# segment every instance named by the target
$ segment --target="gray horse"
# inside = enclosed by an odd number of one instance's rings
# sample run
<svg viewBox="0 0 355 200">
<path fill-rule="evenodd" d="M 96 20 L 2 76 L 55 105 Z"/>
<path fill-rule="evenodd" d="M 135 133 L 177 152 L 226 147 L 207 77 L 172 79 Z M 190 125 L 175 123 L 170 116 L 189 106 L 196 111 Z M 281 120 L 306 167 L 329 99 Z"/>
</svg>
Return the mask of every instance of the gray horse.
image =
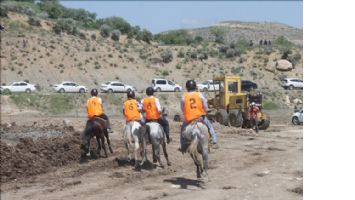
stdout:
<svg viewBox="0 0 355 200">
<path fill-rule="evenodd" d="M 125 124 L 123 134 L 124 143 L 127 150 L 127 160 L 130 161 L 131 159 L 130 146 L 134 146 L 135 166 L 135 168 L 138 168 L 139 164 L 138 162 L 138 158 L 139 150 L 141 150 L 142 161 L 141 161 L 140 165 L 143 165 L 146 159 L 145 142 L 145 140 L 143 136 L 140 123 L 136 121 L 130 121 Z"/>
<path fill-rule="evenodd" d="M 203 179 L 207 181 L 208 181 L 208 155 L 209 135 L 207 126 L 201 122 L 197 121 L 195 121 L 190 123 L 190 124 L 186 126 L 185 130 L 183 130 L 182 135 L 186 144 L 187 151 L 191 156 L 196 166 L 196 170 L 197 178 L 201 178 L 201 174 L 203 178 Z M 202 162 L 200 158 L 200 157 L 202 156 Z"/>
<path fill-rule="evenodd" d="M 163 168 L 164 168 L 164 166 L 160 158 L 160 145 L 162 146 L 163 152 L 168 166 L 172 165 L 171 164 L 168 158 L 168 154 L 166 148 L 166 144 L 163 130 L 160 124 L 156 122 L 149 122 L 145 124 L 150 128 L 148 128 L 150 133 L 149 135 L 152 146 L 153 158 L 153 163 L 156 163 L 158 160 L 159 165 Z"/>
</svg>

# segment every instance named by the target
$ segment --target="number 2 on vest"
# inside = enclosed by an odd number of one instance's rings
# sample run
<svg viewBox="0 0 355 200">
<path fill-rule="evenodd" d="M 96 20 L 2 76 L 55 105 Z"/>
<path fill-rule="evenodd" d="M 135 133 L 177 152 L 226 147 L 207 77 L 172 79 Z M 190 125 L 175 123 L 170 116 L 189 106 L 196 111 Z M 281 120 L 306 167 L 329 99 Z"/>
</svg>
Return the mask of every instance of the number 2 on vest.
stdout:
<svg viewBox="0 0 355 200">
<path fill-rule="evenodd" d="M 190 105 L 190 109 L 196 109 L 197 108 L 196 104 L 196 100 L 192 98 L 190 100 L 189 98 Z"/>
</svg>

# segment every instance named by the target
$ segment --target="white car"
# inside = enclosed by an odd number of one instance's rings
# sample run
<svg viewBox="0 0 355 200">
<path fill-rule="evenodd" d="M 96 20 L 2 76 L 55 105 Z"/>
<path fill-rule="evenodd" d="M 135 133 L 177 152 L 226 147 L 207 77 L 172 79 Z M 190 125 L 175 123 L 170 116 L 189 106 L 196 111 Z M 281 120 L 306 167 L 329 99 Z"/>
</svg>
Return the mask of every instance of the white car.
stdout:
<svg viewBox="0 0 355 200">
<path fill-rule="evenodd" d="M 18 82 L 14 82 L 11 84 L 7 86 L 0 86 L 0 91 L 5 93 L 16 92 L 23 92 L 30 93 L 36 91 L 36 90 L 35 86 L 24 81 L 20 81 Z"/>
<path fill-rule="evenodd" d="M 75 92 L 84 93 L 88 90 L 86 86 L 83 86 L 78 84 L 74 82 L 68 81 L 63 81 L 63 82 L 59 84 L 55 84 L 53 87 L 53 89 L 57 92 L 61 93 L 68 92 Z"/>
<path fill-rule="evenodd" d="M 197 87 L 199 91 L 205 91 L 203 92 L 212 91 L 218 91 L 219 89 L 219 81 L 216 81 L 208 80 L 201 83 L 202 84 L 197 84 Z"/>
<path fill-rule="evenodd" d="M 125 92 L 132 91 L 130 90 L 136 91 L 136 88 L 132 86 L 124 84 L 120 82 L 116 81 L 110 81 L 104 84 L 101 84 L 101 92 L 106 92 L 110 93 L 117 92 Z"/>
<path fill-rule="evenodd" d="M 281 81 L 281 86 L 286 89 L 290 89 L 291 90 L 295 88 L 299 88 L 303 89 L 303 80 L 296 78 L 286 78 Z"/>
<path fill-rule="evenodd" d="M 301 111 L 297 111 L 293 113 L 292 118 L 292 124 L 297 125 L 303 124 L 303 110 L 299 110 Z"/>
<path fill-rule="evenodd" d="M 165 91 L 171 91 L 178 92 L 182 91 L 182 87 L 179 85 L 171 81 L 164 79 L 152 79 L 152 86 L 154 90 L 158 92 Z"/>
</svg>

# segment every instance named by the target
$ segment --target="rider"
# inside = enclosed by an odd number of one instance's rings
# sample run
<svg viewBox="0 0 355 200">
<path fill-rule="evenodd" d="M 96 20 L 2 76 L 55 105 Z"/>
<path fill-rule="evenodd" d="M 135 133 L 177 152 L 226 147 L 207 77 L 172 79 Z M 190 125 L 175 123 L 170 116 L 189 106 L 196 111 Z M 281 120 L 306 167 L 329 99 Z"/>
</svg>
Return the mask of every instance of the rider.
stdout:
<svg viewBox="0 0 355 200">
<path fill-rule="evenodd" d="M 145 115 L 146 123 L 153 121 L 155 121 L 157 122 L 162 126 L 166 136 L 167 141 L 168 145 L 170 143 L 169 130 L 169 123 L 165 117 L 161 116 L 162 110 L 160 104 L 159 99 L 153 96 L 154 94 L 154 90 L 151 86 L 146 89 L 146 93 L 148 97 L 146 97 L 143 99 L 142 99 L 141 103 L 143 106 L 143 111 L 147 114 Z"/>
<path fill-rule="evenodd" d="M 112 132 L 108 116 L 105 113 L 104 115 L 102 104 L 102 99 L 96 95 L 98 95 L 98 93 L 97 89 L 92 89 L 91 91 L 91 95 L 92 97 L 87 100 L 87 114 L 89 119 L 93 119 L 95 117 L 99 117 L 107 121 L 107 129 L 109 133 L 113 133 Z"/>
<path fill-rule="evenodd" d="M 188 92 L 183 95 L 181 99 L 181 109 L 184 114 L 184 121 L 182 125 L 182 129 L 181 133 L 180 138 L 181 147 L 183 147 L 183 143 L 184 143 L 182 135 L 182 132 L 189 123 L 194 120 L 199 119 L 205 124 L 206 124 L 212 137 L 213 146 L 214 150 L 218 148 L 217 141 L 217 137 L 213 127 L 211 123 L 207 118 L 206 115 L 206 111 L 208 108 L 207 101 L 205 97 L 199 92 L 196 91 L 196 82 L 193 80 L 188 80 L 186 83 L 186 87 Z"/>
<path fill-rule="evenodd" d="M 127 92 L 127 99 L 124 103 L 123 110 L 123 112 L 126 122 L 133 121 L 138 121 L 139 123 L 143 123 L 141 121 L 142 119 L 140 111 L 141 110 L 141 106 L 137 100 L 135 98 L 135 92 L 131 90 Z"/>
<path fill-rule="evenodd" d="M 255 102 L 252 102 L 249 108 L 250 119 L 251 121 L 251 126 L 254 127 L 255 125 L 256 133 L 260 132 L 259 131 L 258 124 L 258 120 L 257 113 L 259 112 L 259 108 L 256 104 Z"/>
</svg>

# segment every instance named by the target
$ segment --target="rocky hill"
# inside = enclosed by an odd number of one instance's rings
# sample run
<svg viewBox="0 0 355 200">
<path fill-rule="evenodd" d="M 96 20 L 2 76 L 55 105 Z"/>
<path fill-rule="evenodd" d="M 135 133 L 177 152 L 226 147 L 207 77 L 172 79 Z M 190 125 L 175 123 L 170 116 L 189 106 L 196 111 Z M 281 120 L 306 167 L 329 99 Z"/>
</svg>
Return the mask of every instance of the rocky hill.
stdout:
<svg viewBox="0 0 355 200">
<path fill-rule="evenodd" d="M 205 41 L 191 45 L 165 45 L 158 41 L 145 42 L 140 40 L 130 39 L 123 33 L 117 42 L 109 38 L 102 37 L 99 30 L 82 29 L 80 35 L 73 35 L 65 33 L 56 34 L 53 30 L 55 22 L 41 18 L 38 25 L 30 24 L 30 17 L 24 14 L 13 12 L 9 12 L 7 17 L 2 17 L 0 22 L 6 26 L 6 31 L 1 32 L 1 84 L 8 84 L 13 81 L 26 80 L 39 85 L 43 91 L 51 91 L 51 85 L 66 80 L 70 80 L 86 85 L 90 88 L 98 88 L 100 84 L 112 80 L 118 80 L 136 87 L 141 91 L 150 84 L 152 78 L 163 77 L 175 81 L 182 86 L 187 79 L 195 79 L 199 82 L 224 74 L 234 74 L 239 75 L 244 79 L 252 80 L 258 84 L 260 89 L 270 95 L 269 100 L 289 103 L 285 96 L 285 92 L 279 85 L 280 79 L 287 77 L 303 77 L 303 55 L 301 46 L 287 43 L 287 39 L 280 39 L 279 44 L 246 46 L 238 43 L 231 44 L 226 41 L 222 44 L 210 41 Z M 293 41 L 302 41 L 302 30 L 292 28 L 277 24 L 222 22 L 219 27 L 228 27 L 228 35 L 233 35 L 237 38 L 254 33 L 252 37 L 258 39 L 265 34 L 263 38 L 282 35 Z M 204 37 L 204 29 L 189 30 L 192 34 Z M 285 69 L 280 69 L 279 62 L 283 58 L 291 67 Z M 294 98 L 303 98 L 298 94 L 289 94 Z M 287 45 L 287 51 L 282 45 Z M 242 29 L 246 31 L 236 31 Z"/>
</svg>

